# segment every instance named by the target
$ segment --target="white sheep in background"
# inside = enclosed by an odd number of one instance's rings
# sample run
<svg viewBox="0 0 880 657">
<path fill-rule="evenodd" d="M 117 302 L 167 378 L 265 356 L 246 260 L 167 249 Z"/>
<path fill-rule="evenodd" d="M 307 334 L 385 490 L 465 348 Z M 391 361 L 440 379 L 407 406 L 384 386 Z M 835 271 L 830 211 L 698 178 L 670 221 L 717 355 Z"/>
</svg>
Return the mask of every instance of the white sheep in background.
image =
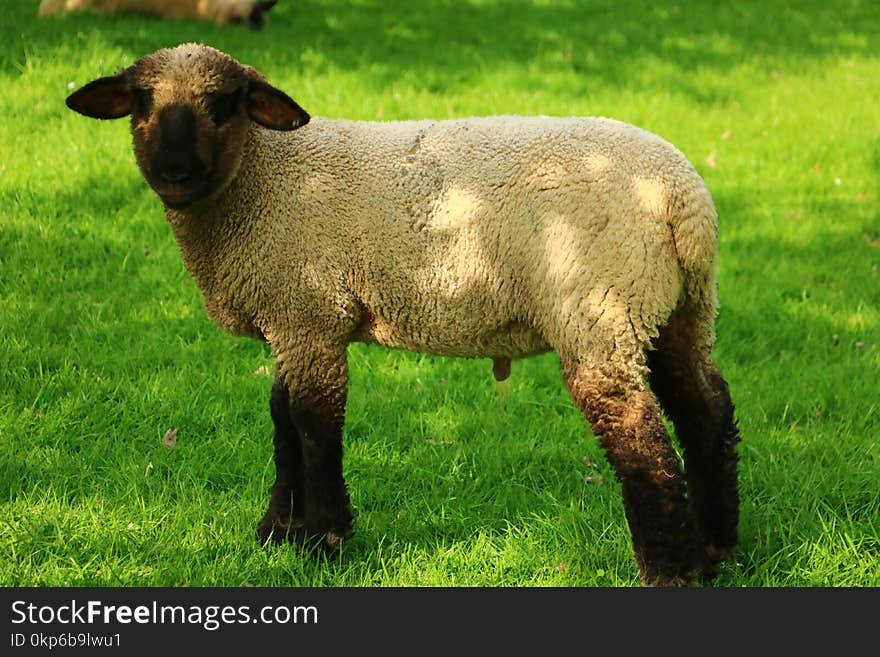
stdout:
<svg viewBox="0 0 880 657">
<path fill-rule="evenodd" d="M 441 121 L 362 122 L 313 118 L 251 68 L 210 47 L 188 44 L 147 55 L 117 75 L 98 79 L 70 95 L 68 106 L 89 117 L 116 118 L 130 114 L 136 160 L 145 178 L 161 199 L 186 265 L 200 287 L 209 315 L 228 331 L 267 341 L 272 348 L 278 369 L 269 404 L 275 426 L 276 481 L 258 533 L 261 539 L 316 544 L 331 552 L 350 531 L 352 518 L 342 471 L 342 436 L 348 379 L 347 344 L 356 340 L 450 356 L 494 359 L 498 378 L 509 373 L 509 361 L 555 349 L 572 397 L 591 424 L 619 478 L 640 576 L 646 584 L 684 584 L 733 553 L 738 524 L 737 434 L 728 387 L 711 358 L 716 310 L 716 212 L 702 180 L 680 151 L 653 134 L 611 119 L 508 116 Z M 672 420 L 683 447 L 687 485 L 661 417 L 660 404 Z"/>
<path fill-rule="evenodd" d="M 42 0 L 39 9 L 39 15 L 44 16 L 52 14 L 88 10 L 110 13 L 130 11 L 149 13 L 165 18 L 189 18 L 211 20 L 219 24 L 235 23 L 247 21 L 252 27 L 259 28 L 265 24 L 265 14 L 276 4 L 277 0 Z"/>
</svg>

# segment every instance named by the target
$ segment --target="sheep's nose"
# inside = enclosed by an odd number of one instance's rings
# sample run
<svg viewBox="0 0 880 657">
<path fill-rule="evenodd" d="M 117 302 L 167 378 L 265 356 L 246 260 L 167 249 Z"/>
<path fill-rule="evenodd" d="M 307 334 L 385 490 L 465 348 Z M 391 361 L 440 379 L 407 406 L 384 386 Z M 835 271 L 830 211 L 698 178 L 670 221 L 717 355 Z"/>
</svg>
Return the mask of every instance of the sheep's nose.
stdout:
<svg viewBox="0 0 880 657">
<path fill-rule="evenodd" d="M 173 104 L 162 109 L 159 115 L 159 141 L 152 165 L 153 170 L 161 184 L 190 184 L 198 181 L 203 171 L 196 149 L 197 143 L 197 126 L 195 114 L 191 107 L 181 104 Z"/>
</svg>

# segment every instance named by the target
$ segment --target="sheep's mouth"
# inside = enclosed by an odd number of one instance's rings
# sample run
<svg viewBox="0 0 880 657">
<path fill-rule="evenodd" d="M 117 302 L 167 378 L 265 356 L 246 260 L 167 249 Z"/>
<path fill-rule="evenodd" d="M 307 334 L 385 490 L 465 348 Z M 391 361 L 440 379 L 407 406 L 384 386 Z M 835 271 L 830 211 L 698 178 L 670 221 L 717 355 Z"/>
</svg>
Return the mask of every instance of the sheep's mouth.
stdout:
<svg viewBox="0 0 880 657">
<path fill-rule="evenodd" d="M 210 173 L 198 163 L 191 160 L 172 161 L 168 162 L 157 162 L 145 177 L 153 191 L 158 195 L 165 205 L 174 209 L 181 209 L 202 198 L 209 194 L 211 185 Z"/>
<path fill-rule="evenodd" d="M 179 185 L 169 185 L 160 187 L 154 187 L 154 189 L 164 204 L 169 207 L 177 210 L 186 208 L 194 202 L 205 197 L 208 193 L 203 185 L 192 186 L 194 187 Z"/>
<path fill-rule="evenodd" d="M 190 205 L 195 199 L 188 195 L 172 194 L 160 194 L 159 195 L 163 203 L 170 208 L 178 210 L 184 209 Z"/>
</svg>

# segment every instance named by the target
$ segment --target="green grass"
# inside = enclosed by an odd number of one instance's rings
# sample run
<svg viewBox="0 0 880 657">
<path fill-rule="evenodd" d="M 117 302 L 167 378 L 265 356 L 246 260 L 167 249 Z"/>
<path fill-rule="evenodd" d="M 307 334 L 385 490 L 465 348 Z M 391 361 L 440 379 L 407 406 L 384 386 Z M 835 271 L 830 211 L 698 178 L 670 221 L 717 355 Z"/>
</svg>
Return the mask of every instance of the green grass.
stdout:
<svg viewBox="0 0 880 657">
<path fill-rule="evenodd" d="M 37 0 L 4 4 L 0 35 L 0 535 L 0 585 L 187 585 L 388 586 L 392 585 L 627 586 L 638 584 L 617 483 L 600 449 L 566 394 L 554 354 L 515 364 L 502 412 L 489 361 L 451 360 L 357 345 L 350 349 L 352 383 L 347 415 L 345 472 L 356 514 L 356 533 L 334 563 L 305 559 L 288 547 L 259 549 L 252 537 L 272 480 L 268 356 L 264 346 L 225 335 L 208 320 L 155 198 L 135 170 L 126 122 L 97 124 L 65 109 L 68 91 L 160 47 L 195 40 L 209 43 L 258 68 L 314 115 L 382 119 L 498 114 L 607 115 L 641 125 L 678 145 L 692 159 L 713 192 L 720 216 L 718 359 L 729 381 L 740 419 L 742 517 L 737 561 L 716 580 L 722 586 L 880 586 L 880 104 L 880 6 L 867 0 L 828 2 L 432 2 L 329 2 L 281 0 L 264 32 L 135 16 L 35 19 Z M 161 443 L 169 428 L 179 429 L 173 450 Z"/>
</svg>

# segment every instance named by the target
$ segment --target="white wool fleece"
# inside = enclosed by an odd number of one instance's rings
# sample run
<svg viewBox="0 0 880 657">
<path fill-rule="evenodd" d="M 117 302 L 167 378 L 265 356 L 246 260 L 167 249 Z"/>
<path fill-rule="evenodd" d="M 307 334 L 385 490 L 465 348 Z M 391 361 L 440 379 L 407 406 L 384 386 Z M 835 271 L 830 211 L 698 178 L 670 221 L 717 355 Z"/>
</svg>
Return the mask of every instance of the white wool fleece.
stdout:
<svg viewBox="0 0 880 657">
<path fill-rule="evenodd" d="M 315 352 L 315 343 L 344 344 L 351 338 L 448 356 L 518 358 L 555 348 L 562 358 L 612 372 L 642 370 L 645 350 L 676 307 L 686 305 L 697 313 L 703 336 L 698 342 L 708 350 L 714 340 L 716 213 L 702 180 L 679 150 L 647 131 L 607 118 L 496 117 L 441 121 L 360 122 L 316 118 L 291 133 L 251 126 L 238 173 L 200 222 L 167 210 L 188 267 L 200 284 L 209 313 L 229 331 L 263 336 L 274 346 L 283 374 L 296 375 L 298 354 Z"/>
</svg>

